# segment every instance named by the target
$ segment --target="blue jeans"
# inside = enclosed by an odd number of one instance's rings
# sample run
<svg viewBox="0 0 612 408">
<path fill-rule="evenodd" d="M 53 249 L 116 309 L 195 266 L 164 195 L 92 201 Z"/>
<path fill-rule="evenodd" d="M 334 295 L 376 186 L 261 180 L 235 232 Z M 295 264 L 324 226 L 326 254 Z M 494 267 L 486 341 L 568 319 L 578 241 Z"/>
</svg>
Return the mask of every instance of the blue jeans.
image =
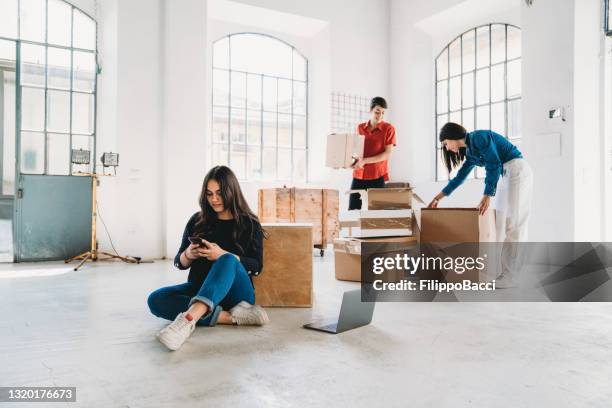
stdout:
<svg viewBox="0 0 612 408">
<path fill-rule="evenodd" d="M 215 326 L 221 311 L 230 309 L 240 302 L 245 301 L 251 304 L 255 304 L 255 296 L 253 286 L 245 269 L 235 256 L 229 254 L 225 254 L 214 262 L 205 280 L 201 286 L 190 282 L 158 289 L 151 293 L 148 298 L 148 305 L 153 315 L 169 320 L 174 320 L 178 314 L 186 311 L 194 302 L 199 301 L 207 305 L 210 309 L 196 324 L 202 326 Z"/>
</svg>

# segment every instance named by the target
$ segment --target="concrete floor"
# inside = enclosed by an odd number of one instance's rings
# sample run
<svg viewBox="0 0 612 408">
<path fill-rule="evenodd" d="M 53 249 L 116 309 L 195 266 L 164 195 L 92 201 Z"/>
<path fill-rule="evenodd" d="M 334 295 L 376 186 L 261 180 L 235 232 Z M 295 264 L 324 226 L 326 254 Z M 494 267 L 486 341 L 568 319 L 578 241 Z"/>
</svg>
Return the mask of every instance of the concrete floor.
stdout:
<svg viewBox="0 0 612 408">
<path fill-rule="evenodd" d="M 315 307 L 311 309 L 268 309 L 272 324 L 262 328 L 242 327 L 198 328 L 181 350 L 169 353 L 153 336 L 166 323 L 148 313 L 146 295 L 157 287 L 184 281 L 187 272 L 175 270 L 169 261 L 138 265 L 103 263 L 89 265 L 80 271 L 63 273 L 64 263 L 0 265 L 0 345 L 0 386 L 76 386 L 78 402 L 66 405 L 72 407 L 369 407 L 611 407 L 612 395 L 612 304 L 606 303 L 379 303 L 376 309 L 372 325 L 336 336 L 302 329 L 301 325 L 312 317 L 337 311 L 342 291 L 359 286 L 333 279 L 333 253 L 327 252 L 324 258 L 315 257 Z M 18 277 L 47 273 L 59 273 L 51 276 Z M 36 403 L 36 407 L 61 405 Z"/>
</svg>

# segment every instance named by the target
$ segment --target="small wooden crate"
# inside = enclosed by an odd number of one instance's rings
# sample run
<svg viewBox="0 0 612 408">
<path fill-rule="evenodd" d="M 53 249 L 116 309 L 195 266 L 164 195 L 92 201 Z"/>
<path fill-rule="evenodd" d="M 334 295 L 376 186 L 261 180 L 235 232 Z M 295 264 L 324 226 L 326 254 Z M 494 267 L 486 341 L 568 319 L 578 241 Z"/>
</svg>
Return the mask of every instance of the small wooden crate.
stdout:
<svg viewBox="0 0 612 408">
<path fill-rule="evenodd" d="M 321 250 L 322 256 L 325 248 L 339 235 L 339 194 L 337 190 L 327 189 L 274 188 L 258 190 L 258 215 L 261 223 L 311 223 L 313 227 L 313 245 Z"/>
<path fill-rule="evenodd" d="M 262 226 L 268 238 L 263 240 L 263 268 L 261 274 L 253 278 L 255 289 L 256 303 L 263 306 L 290 307 L 312 307 L 312 279 L 313 268 L 312 253 L 312 225 L 301 223 L 263 223 Z"/>
</svg>

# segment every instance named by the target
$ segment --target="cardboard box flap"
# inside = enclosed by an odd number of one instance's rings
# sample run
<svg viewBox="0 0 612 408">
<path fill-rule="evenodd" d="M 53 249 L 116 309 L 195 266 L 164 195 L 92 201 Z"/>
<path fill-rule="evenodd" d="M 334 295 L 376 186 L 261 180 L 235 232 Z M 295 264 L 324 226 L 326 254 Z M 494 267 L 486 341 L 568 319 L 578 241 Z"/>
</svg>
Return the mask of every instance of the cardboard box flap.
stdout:
<svg viewBox="0 0 612 408">
<path fill-rule="evenodd" d="M 359 240 L 348 238 L 340 238 L 334 240 L 334 251 L 342 252 L 347 254 L 360 255 L 361 253 L 361 243 Z"/>
</svg>

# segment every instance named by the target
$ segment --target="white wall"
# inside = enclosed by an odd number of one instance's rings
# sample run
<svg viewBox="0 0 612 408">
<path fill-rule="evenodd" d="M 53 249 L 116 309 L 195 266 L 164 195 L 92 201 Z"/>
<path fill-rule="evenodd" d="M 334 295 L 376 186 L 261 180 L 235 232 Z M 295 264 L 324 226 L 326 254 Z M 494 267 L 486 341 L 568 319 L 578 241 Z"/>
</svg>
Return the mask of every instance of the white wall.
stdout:
<svg viewBox="0 0 612 408">
<path fill-rule="evenodd" d="M 165 193 L 162 187 L 163 170 L 162 139 L 162 69 L 161 64 L 162 2 L 158 0 L 134 0 L 128 1 L 106 0 L 100 4 L 100 22 L 103 32 L 100 38 L 100 60 L 102 72 L 99 77 L 98 152 L 111 150 L 120 153 L 120 164 L 117 177 L 102 179 L 99 191 L 99 206 L 116 248 L 122 254 L 146 257 L 160 257 L 164 254 L 163 245 L 163 213 L 162 199 Z M 104 250 L 110 248 L 101 224 L 98 229 L 98 237 Z"/>
</svg>

